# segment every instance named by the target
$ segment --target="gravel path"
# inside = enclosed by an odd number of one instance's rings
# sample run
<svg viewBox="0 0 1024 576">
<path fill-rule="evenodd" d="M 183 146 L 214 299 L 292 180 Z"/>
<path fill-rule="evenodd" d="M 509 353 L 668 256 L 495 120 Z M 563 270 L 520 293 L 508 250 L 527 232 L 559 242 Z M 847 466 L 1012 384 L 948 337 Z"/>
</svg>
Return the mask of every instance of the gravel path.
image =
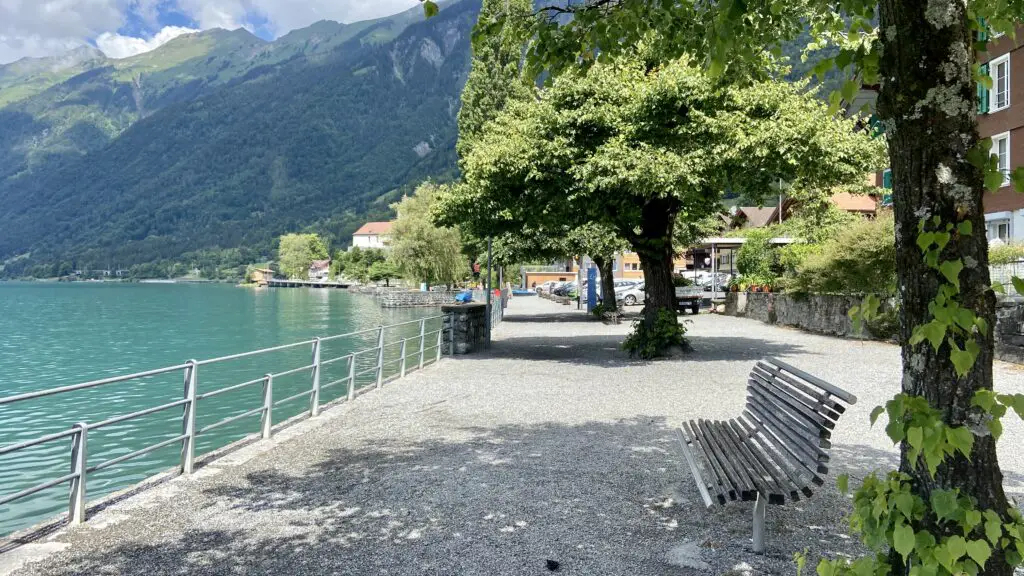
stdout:
<svg viewBox="0 0 1024 576">
<path fill-rule="evenodd" d="M 695 317 L 689 331 L 695 352 L 680 360 L 635 362 L 617 349 L 629 325 L 607 326 L 544 299 L 515 298 L 489 352 L 447 361 L 278 432 L 272 441 L 255 443 L 208 464 L 192 478 L 176 478 L 97 512 L 83 527 L 62 530 L 41 541 L 0 554 L 0 575 L 207 574 L 360 574 L 445 575 L 548 574 L 547 560 L 558 562 L 557 573 L 634 575 L 795 573 L 791 553 L 808 547 L 812 554 L 856 554 L 860 549 L 842 519 L 849 504 L 829 486 L 797 506 L 769 507 L 767 555 L 750 553 L 750 502 L 705 510 L 690 476 L 681 472 L 670 428 L 691 417 L 736 417 L 744 402 L 745 376 L 756 358 L 777 356 L 855 393 L 861 399 L 836 426 L 833 474 L 849 470 L 855 478 L 896 460 L 882 430 L 867 428 L 868 413 L 898 387 L 899 349 L 889 344 L 847 341 L 768 326 L 755 321 L 710 315 Z M 1008 420 L 1000 456 L 1010 491 L 1024 492 L 1024 454 L 1012 448 L 1024 438 L 1024 426 Z M 1022 391 L 1024 369 L 997 363 L 997 389 Z"/>
</svg>

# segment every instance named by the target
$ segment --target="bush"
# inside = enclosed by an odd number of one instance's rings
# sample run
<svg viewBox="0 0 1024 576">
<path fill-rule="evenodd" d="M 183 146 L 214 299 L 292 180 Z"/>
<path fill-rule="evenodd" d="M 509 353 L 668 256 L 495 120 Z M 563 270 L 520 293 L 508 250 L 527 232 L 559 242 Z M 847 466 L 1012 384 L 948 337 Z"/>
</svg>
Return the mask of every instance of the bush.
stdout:
<svg viewBox="0 0 1024 576">
<path fill-rule="evenodd" d="M 746 236 L 746 240 L 737 253 L 736 265 L 739 273 L 745 276 L 772 277 L 779 275 L 782 271 L 779 261 L 779 253 L 768 241 L 774 237 L 774 230 L 770 228 L 751 230 Z"/>
<path fill-rule="evenodd" d="M 642 317 L 634 322 L 632 332 L 623 343 L 622 348 L 629 353 L 631 357 L 638 357 L 644 359 L 650 359 L 663 355 L 673 347 L 685 346 L 685 337 L 686 327 L 677 321 L 675 312 L 669 310 L 661 309 L 652 327 L 648 327 Z"/>
<path fill-rule="evenodd" d="M 797 292 L 853 294 L 894 294 L 896 290 L 896 262 L 894 221 L 892 215 L 884 215 L 875 220 L 862 220 L 850 226 L 833 239 L 823 244 L 819 252 L 809 254 L 799 268 L 792 284 L 792 290 Z"/>
<path fill-rule="evenodd" d="M 989 261 L 990 265 L 1003 265 L 1022 260 L 1024 260 L 1024 244 L 1004 244 L 1002 245 L 989 247 Z"/>
</svg>

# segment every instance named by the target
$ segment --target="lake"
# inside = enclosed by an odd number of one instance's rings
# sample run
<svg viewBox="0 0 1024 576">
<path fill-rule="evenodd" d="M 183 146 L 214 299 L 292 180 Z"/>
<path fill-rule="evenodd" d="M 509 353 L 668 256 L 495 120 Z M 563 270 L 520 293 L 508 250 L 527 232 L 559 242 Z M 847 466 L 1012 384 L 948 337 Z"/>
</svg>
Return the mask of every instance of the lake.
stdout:
<svg viewBox="0 0 1024 576">
<path fill-rule="evenodd" d="M 335 289 L 247 289 L 224 285 L 95 283 L 0 283 L 0 397 L 57 387 L 249 351 L 438 315 L 437 308 L 382 310 L 372 298 Z M 0 406 L 0 447 L 68 429 L 77 422 L 92 423 L 182 399 L 183 370 Z M 181 435 L 182 407 L 176 407 L 88 432 L 88 466 L 93 466 Z M 71 471 L 70 439 L 63 438 L 0 457 L 0 499 Z M 270 353 L 202 366 L 198 370 L 198 393 L 202 394 L 310 364 L 311 344 Z M 87 484 L 90 501 L 178 464 L 181 444 L 177 443 L 89 474 Z M 68 483 L 62 484 L 0 507 L 0 537 L 67 510 Z M 262 405 L 261 382 L 197 402 L 197 430 Z M 204 454 L 260 430 L 260 414 L 254 414 L 197 436 L 196 455 Z M 375 332 L 324 342 L 320 355 L 324 361 L 377 345 Z M 274 399 L 282 399 L 312 387 L 310 369 L 273 379 Z M 309 410 L 308 396 L 273 407 L 274 423 Z M 374 381 L 375 354 L 363 354 L 356 363 L 358 387 Z M 325 385 L 348 375 L 347 359 L 322 367 L 321 383 Z M 386 332 L 387 343 L 419 335 L 418 321 Z M 398 372 L 400 344 L 386 350 L 387 376 Z M 321 404 L 346 395 L 345 382 L 323 390 Z M 418 340 L 409 342 L 409 363 L 418 363 Z M 441 320 L 431 320 L 426 330 L 438 330 Z M 427 339 L 426 347 L 434 345 L 435 334 Z"/>
</svg>

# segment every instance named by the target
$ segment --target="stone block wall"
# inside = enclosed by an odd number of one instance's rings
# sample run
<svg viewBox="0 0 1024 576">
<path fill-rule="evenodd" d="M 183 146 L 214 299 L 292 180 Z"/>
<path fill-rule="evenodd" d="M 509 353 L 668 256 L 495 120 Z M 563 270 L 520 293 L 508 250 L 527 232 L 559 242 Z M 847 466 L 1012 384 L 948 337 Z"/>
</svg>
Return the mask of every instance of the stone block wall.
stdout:
<svg viewBox="0 0 1024 576">
<path fill-rule="evenodd" d="M 424 307 L 435 307 L 455 303 L 455 296 L 460 292 L 454 291 L 441 291 L 427 292 L 390 289 L 392 290 L 378 290 L 375 294 L 381 306 L 385 308 Z"/>
<path fill-rule="evenodd" d="M 441 306 L 444 317 L 443 324 L 442 349 L 443 354 L 449 354 L 462 355 L 471 353 L 484 347 L 486 342 L 487 307 L 485 303 L 473 303 L 464 304 L 453 304 Z M 454 336 L 454 351 L 451 343 Z"/>
<path fill-rule="evenodd" d="M 798 298 L 784 293 L 727 293 L 724 314 L 751 318 L 767 323 L 796 327 L 813 332 L 843 337 L 883 340 L 892 338 L 893 325 L 884 331 L 882 326 L 869 324 L 862 335 L 858 333 L 848 315 L 849 309 L 862 303 L 862 297 L 837 295 L 817 295 Z M 1008 298 L 1000 301 L 997 306 L 997 322 L 995 334 L 996 358 L 1004 361 L 1024 364 L 1024 298 Z M 881 311 L 891 310 L 892 303 L 883 303 Z"/>
</svg>

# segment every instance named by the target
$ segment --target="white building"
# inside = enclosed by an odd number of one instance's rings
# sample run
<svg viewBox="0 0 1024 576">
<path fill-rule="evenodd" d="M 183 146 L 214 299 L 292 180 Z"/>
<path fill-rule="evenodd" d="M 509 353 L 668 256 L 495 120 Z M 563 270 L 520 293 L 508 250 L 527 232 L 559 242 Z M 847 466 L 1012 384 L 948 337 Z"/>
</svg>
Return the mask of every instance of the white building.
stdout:
<svg viewBox="0 0 1024 576">
<path fill-rule="evenodd" d="M 367 222 L 353 234 L 352 243 L 352 247 L 358 247 L 362 249 L 371 248 L 386 248 L 388 237 L 392 228 L 393 222 Z"/>
<path fill-rule="evenodd" d="M 330 266 L 331 260 L 314 260 L 309 267 L 308 276 L 310 280 L 329 280 Z"/>
</svg>

